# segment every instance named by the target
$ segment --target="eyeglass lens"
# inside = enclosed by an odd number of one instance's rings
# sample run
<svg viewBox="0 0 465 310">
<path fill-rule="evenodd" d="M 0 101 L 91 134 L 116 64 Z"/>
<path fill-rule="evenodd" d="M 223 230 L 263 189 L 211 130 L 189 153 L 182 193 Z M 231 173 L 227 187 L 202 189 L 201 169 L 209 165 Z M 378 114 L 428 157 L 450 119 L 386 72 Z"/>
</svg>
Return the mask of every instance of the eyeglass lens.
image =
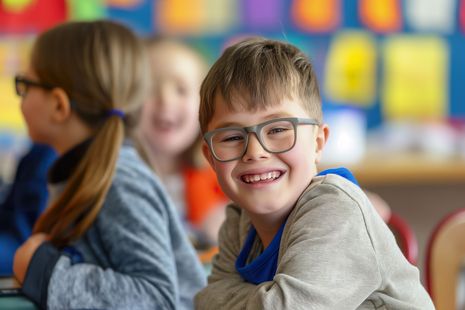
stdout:
<svg viewBox="0 0 465 310">
<path fill-rule="evenodd" d="M 25 82 L 21 80 L 17 79 L 15 79 L 15 87 L 17 95 L 21 97 L 24 97 L 27 91 L 27 86 Z"/>
</svg>

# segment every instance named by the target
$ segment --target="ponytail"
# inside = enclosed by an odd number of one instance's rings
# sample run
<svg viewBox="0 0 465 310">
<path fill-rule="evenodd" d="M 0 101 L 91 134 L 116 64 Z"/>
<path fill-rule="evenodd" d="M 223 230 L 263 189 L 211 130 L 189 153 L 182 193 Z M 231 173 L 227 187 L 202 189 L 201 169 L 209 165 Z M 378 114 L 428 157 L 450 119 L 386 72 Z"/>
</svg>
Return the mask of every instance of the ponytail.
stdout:
<svg viewBox="0 0 465 310">
<path fill-rule="evenodd" d="M 148 59 L 142 43 L 133 32 L 123 25 L 107 20 L 99 21 L 81 21 L 64 23 L 50 29 L 40 35 L 33 46 L 30 65 L 40 81 L 64 90 L 73 104 L 72 108 L 77 117 L 93 131 L 94 136 L 82 159 L 68 180 L 61 195 L 51 202 L 34 227 L 34 233 L 43 232 L 49 235 L 53 245 L 63 246 L 76 240 L 83 235 L 96 219 L 102 207 L 112 182 L 121 145 L 124 137 L 128 136 L 137 122 L 137 116 L 149 89 L 149 76 Z"/>
<path fill-rule="evenodd" d="M 63 192 L 45 211 L 39 218 L 34 228 L 34 233 L 42 232 L 49 234 L 51 242 L 56 246 L 64 246 L 77 239 L 84 234 L 96 218 L 103 205 L 112 181 L 120 148 L 124 137 L 124 126 L 122 118 L 117 115 L 111 115 L 98 131 L 77 168 L 68 181 Z"/>
</svg>

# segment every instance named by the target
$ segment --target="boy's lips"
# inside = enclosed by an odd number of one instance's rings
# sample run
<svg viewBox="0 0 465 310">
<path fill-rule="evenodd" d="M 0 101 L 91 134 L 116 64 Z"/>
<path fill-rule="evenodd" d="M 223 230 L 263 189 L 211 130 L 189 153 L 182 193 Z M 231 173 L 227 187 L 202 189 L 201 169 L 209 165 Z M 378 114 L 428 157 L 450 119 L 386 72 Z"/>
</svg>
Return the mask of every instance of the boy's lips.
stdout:
<svg viewBox="0 0 465 310">
<path fill-rule="evenodd" d="M 245 183 L 250 184 L 264 183 L 268 183 L 280 178 L 284 173 L 284 171 L 280 170 L 267 170 L 269 171 L 257 172 L 248 172 L 240 175 L 240 179 Z"/>
</svg>

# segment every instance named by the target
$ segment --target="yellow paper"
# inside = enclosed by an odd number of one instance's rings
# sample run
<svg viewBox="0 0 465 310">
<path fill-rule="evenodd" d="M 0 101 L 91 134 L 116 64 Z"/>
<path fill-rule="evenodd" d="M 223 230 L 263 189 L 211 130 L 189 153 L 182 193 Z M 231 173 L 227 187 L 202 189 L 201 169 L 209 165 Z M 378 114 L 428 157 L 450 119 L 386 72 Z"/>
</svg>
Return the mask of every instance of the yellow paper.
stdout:
<svg viewBox="0 0 465 310">
<path fill-rule="evenodd" d="M 448 69 L 449 65 L 448 48 L 445 41 L 438 37 L 398 35 L 390 38 L 385 42 L 384 73 L 384 81 L 382 98 L 383 112 L 388 119 L 406 118 L 411 119 L 431 119 L 444 118 L 448 111 Z"/>
<path fill-rule="evenodd" d="M 20 111 L 20 102 L 19 97 L 15 94 L 13 78 L 16 73 L 25 71 L 27 64 L 31 43 L 31 39 L 28 37 L 21 39 L 15 39 L 13 38 L 0 40 L 0 92 L 1 96 L 0 105 L 0 130 L 17 131 L 23 132 L 24 128 L 24 125 Z"/>
<path fill-rule="evenodd" d="M 367 106 L 374 103 L 376 94 L 376 43 L 371 35 L 365 32 L 344 32 L 334 37 L 327 57 L 325 77 L 325 91 L 327 96 L 333 101 L 340 103 Z"/>
<path fill-rule="evenodd" d="M 0 130 L 6 129 L 14 131 L 24 131 L 24 125 L 22 117 L 20 110 L 20 101 L 18 96 L 14 93 L 13 82 L 11 77 L 0 76 L 0 92 L 2 95 L 2 100 L 0 100 Z"/>
</svg>

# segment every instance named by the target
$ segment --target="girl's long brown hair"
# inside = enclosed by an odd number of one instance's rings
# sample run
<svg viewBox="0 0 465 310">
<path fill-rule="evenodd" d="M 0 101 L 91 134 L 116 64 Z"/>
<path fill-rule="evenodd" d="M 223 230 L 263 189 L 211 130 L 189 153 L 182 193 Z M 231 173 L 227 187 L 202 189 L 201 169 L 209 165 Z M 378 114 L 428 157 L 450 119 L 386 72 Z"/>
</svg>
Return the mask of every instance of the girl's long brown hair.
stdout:
<svg viewBox="0 0 465 310">
<path fill-rule="evenodd" d="M 103 204 L 111 184 L 120 148 L 125 135 L 129 133 L 148 89 L 148 64 L 143 45 L 130 30 L 119 24 L 108 21 L 95 21 L 91 22 L 71 22 L 60 25 L 40 35 L 32 48 L 31 67 L 42 82 L 61 88 L 65 91 L 71 100 L 73 112 L 85 123 L 94 130 L 95 134 L 85 154 L 68 180 L 61 195 L 51 202 L 34 227 L 34 233 L 43 232 L 49 234 L 51 242 L 57 246 L 63 246 L 77 239 L 84 234 L 96 218 Z M 126 114 L 124 120 L 119 116 L 107 114 L 112 109 L 119 109 Z"/>
</svg>

